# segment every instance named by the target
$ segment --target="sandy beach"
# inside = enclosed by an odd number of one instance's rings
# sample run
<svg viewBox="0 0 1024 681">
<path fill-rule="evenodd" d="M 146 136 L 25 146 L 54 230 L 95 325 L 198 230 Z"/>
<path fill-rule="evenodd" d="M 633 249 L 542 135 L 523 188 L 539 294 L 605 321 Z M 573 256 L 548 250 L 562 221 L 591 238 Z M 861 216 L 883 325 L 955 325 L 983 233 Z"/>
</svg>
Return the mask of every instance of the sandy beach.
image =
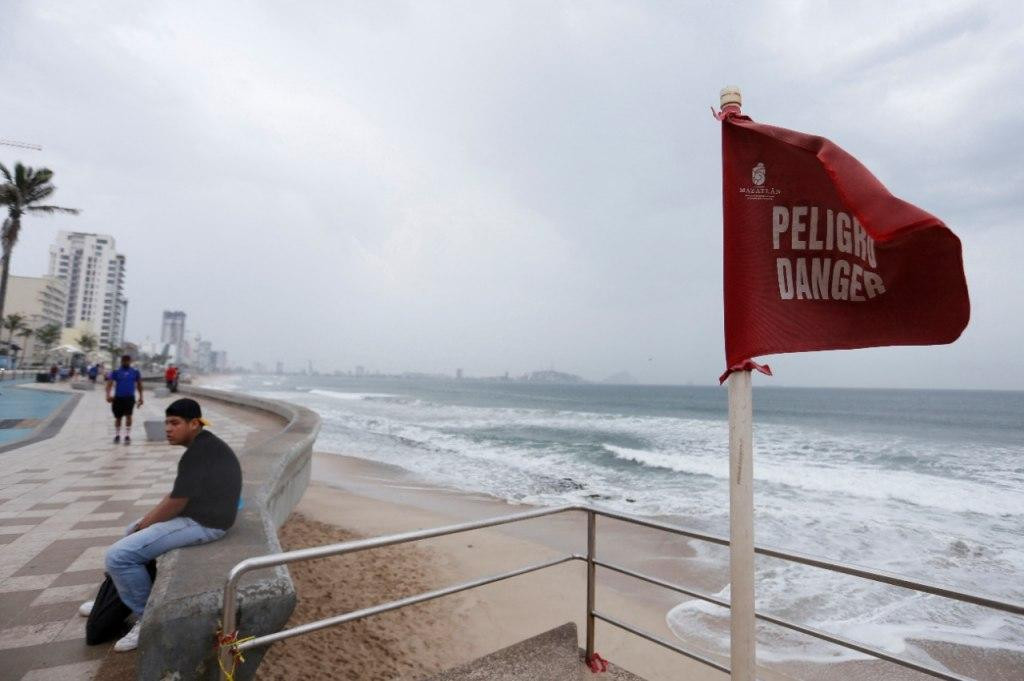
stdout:
<svg viewBox="0 0 1024 681">
<path fill-rule="evenodd" d="M 584 634 L 585 572 L 583 563 L 575 562 L 273 645 L 259 670 L 258 679 L 282 681 L 307 677 L 311 669 L 330 670 L 338 679 L 421 679 L 570 621 L 576 622 L 581 638 Z M 293 566 L 300 602 L 291 620 L 292 625 L 524 565 L 582 549 L 585 536 L 583 519 L 566 516 L 540 519 L 512 528 L 483 530 Z M 401 470 L 350 457 L 317 454 L 314 465 L 314 480 L 291 518 L 280 531 L 282 546 L 293 548 L 423 528 L 526 510 L 483 497 L 426 486 L 407 478 Z M 723 680 L 726 675 L 599 622 L 596 649 L 609 660 L 652 681 L 660 679 Z M 671 638 L 658 600 L 642 590 L 624 592 L 613 582 L 599 580 L 598 608 L 666 638 Z"/>
<path fill-rule="evenodd" d="M 576 561 L 491 585 L 275 644 L 265 658 L 256 678 L 278 681 L 306 678 L 311 670 L 328 670 L 339 679 L 422 679 L 570 621 L 576 623 L 582 646 L 585 629 L 585 564 Z M 581 514 L 563 514 L 530 521 L 296 565 L 291 569 L 300 600 L 290 626 L 565 555 L 585 552 L 585 521 Z M 282 546 L 291 549 L 425 528 L 525 511 L 531 507 L 511 504 L 494 498 L 426 484 L 404 469 L 351 456 L 319 453 L 314 457 L 313 481 L 289 521 L 280 530 Z M 696 553 L 689 541 L 607 519 L 598 520 L 598 557 L 707 593 L 719 592 L 728 577 L 719 569 L 701 568 L 702 561 L 686 561 Z M 727 675 L 598 621 L 596 650 L 605 658 L 651 681 L 682 679 L 689 681 L 723 681 Z M 678 641 L 665 622 L 665 613 L 685 597 L 602 570 L 598 571 L 597 608 L 667 640 Z M 885 662 L 865 659 L 831 664 L 793 661 L 760 668 L 758 677 L 767 681 L 814 678 L 832 681 L 912 681 L 926 677 Z M 925 646 L 934 659 L 957 667 L 967 661 L 977 678 L 1016 681 L 1019 669 L 1014 655 L 931 642 Z M 728 659 L 682 644 L 727 666 Z"/>
</svg>

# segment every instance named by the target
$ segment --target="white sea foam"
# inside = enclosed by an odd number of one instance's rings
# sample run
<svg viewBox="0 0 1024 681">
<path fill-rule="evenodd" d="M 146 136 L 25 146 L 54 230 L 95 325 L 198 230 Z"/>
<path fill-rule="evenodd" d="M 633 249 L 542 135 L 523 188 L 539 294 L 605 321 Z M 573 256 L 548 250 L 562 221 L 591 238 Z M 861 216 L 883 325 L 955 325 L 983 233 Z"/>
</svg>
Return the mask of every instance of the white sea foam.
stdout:
<svg viewBox="0 0 1024 681">
<path fill-rule="evenodd" d="M 942 668 L 918 643 L 922 641 L 952 643 L 970 647 L 1024 653 L 1024 630 L 1019 622 L 1006 615 L 979 612 L 955 622 L 944 621 L 951 615 L 948 607 L 923 607 L 921 594 L 896 596 L 882 606 L 861 593 L 843 591 L 843 597 L 867 600 L 871 607 L 856 615 L 844 617 L 840 614 L 844 609 L 838 601 L 825 605 L 815 604 L 813 621 L 806 621 L 806 612 L 798 612 L 788 617 L 816 629 L 890 653 Z M 692 645 L 723 655 L 729 654 L 729 621 L 727 613 L 722 608 L 694 598 L 673 608 L 666 614 L 666 624 L 676 637 Z M 871 659 L 869 655 L 773 627 L 761 626 L 758 631 L 758 659 L 763 662 L 806 661 L 824 663 Z M 759 611 L 778 613 L 761 595 L 777 596 L 779 592 L 758 581 Z M 797 592 L 787 592 L 788 598 L 795 603 L 821 593 L 806 585 Z M 728 600 L 730 591 L 726 586 L 716 597 Z"/>
<path fill-rule="evenodd" d="M 533 410 L 491 409 L 442 405 L 445 420 L 438 422 L 437 405 L 413 405 L 423 412 L 414 423 L 385 414 L 374 414 L 372 430 L 414 442 L 442 446 L 455 456 L 480 457 L 480 439 L 465 436 L 496 428 L 547 428 L 626 435 L 663 445 L 644 450 L 602 442 L 602 448 L 616 458 L 642 466 L 722 479 L 727 477 L 727 459 L 723 444 L 725 434 L 723 424 L 683 419 L 625 417 L 612 419 L 604 415 Z M 761 437 L 755 464 L 757 482 L 774 484 L 793 493 L 893 501 L 957 512 L 1004 516 L 1024 514 L 1024 495 L 1011 488 L 1000 488 L 965 480 L 945 478 L 923 472 L 889 470 L 880 475 L 878 466 L 829 461 L 828 453 L 793 454 L 791 429 L 766 426 L 758 430 Z M 512 467 L 532 467 L 537 455 L 525 458 L 515 446 L 502 443 L 487 453 L 488 460 L 500 460 Z M 346 393 L 314 389 L 310 394 L 350 401 L 397 397 L 386 393 Z M 586 461 L 568 460 L 567 464 L 586 468 Z M 857 450 L 857 443 L 847 444 L 845 449 Z"/>
<path fill-rule="evenodd" d="M 217 390 L 232 391 L 238 388 L 238 383 L 229 379 L 225 380 L 223 379 L 216 381 L 204 381 L 199 385 L 204 388 L 208 388 Z"/>
<path fill-rule="evenodd" d="M 392 394 L 384 393 L 348 392 L 311 388 L 306 391 L 311 394 L 338 400 L 364 400 L 374 398 L 393 398 L 398 396 Z"/>
<path fill-rule="evenodd" d="M 320 449 L 351 452 L 409 469 L 429 481 L 526 503 L 592 502 L 629 513 L 674 516 L 683 524 L 724 535 L 728 528 L 727 427 L 722 420 L 645 415 L 626 415 L 544 408 L 451 405 L 387 393 L 355 392 L 314 388 L 308 392 L 272 394 L 306 404 L 323 415 Z M 1024 549 L 1020 540 L 1024 501 L 1019 450 L 854 433 L 825 432 L 786 423 L 758 423 L 755 434 L 756 533 L 760 542 L 1018 600 L 1024 598 Z M 759 560 L 758 585 L 759 608 L 923 660 L 927 653 L 910 643 L 917 638 L 1015 650 L 1024 649 L 1022 625 L 982 610 L 897 593 L 860 582 L 837 584 L 828 573 Z M 679 604 L 666 617 L 678 636 L 715 650 L 727 651 L 728 627 L 718 609 L 696 601 Z M 758 654 L 765 660 L 840 661 L 858 655 L 799 637 L 770 633 Z M 686 564 L 718 569 L 726 566 L 722 552 L 695 541 L 696 554 Z"/>
</svg>

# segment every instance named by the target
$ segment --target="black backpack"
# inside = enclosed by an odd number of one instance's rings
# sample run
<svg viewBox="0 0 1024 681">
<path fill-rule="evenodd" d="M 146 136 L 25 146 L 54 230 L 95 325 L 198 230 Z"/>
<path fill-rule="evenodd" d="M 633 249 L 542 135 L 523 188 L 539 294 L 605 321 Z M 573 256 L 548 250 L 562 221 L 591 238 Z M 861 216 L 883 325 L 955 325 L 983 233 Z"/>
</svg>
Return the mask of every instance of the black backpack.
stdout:
<svg viewBox="0 0 1024 681">
<path fill-rule="evenodd" d="M 105 579 L 99 589 L 86 624 L 86 644 L 91 645 L 96 645 L 120 638 L 128 632 L 132 625 L 126 620 L 131 613 L 130 609 L 123 603 L 110 576 L 106 575 Z M 155 580 L 156 572 L 156 560 L 152 560 L 146 566 L 151 580 Z"/>
</svg>

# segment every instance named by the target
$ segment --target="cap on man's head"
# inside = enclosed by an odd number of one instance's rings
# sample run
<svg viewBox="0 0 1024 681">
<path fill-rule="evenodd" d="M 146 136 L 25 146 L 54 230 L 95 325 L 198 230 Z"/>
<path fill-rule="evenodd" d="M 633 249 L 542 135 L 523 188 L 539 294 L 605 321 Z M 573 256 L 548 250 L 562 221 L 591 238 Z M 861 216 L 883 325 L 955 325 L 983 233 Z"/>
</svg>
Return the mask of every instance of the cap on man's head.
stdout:
<svg viewBox="0 0 1024 681">
<path fill-rule="evenodd" d="M 202 417 L 201 407 L 195 400 L 188 398 L 182 398 L 173 402 L 166 408 L 165 413 L 166 417 L 175 416 L 188 420 L 197 419 L 205 426 L 209 426 L 210 422 Z"/>
</svg>

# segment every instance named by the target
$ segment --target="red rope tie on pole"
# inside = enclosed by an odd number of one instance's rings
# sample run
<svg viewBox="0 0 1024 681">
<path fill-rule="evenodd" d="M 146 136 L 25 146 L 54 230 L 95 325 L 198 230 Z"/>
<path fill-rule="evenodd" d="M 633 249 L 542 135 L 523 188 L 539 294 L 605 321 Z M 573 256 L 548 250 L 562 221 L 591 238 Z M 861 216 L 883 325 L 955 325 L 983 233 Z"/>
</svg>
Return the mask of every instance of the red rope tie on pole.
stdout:
<svg viewBox="0 0 1024 681">
<path fill-rule="evenodd" d="M 755 370 L 768 376 L 773 376 L 772 372 L 769 366 L 759 364 L 750 359 L 747 359 L 728 368 L 719 378 L 720 385 L 724 383 L 731 373 L 742 371 L 750 371 Z"/>
<path fill-rule="evenodd" d="M 606 672 L 608 668 L 609 662 L 601 657 L 599 653 L 595 652 L 586 660 L 587 667 L 588 666 L 592 673 L 597 673 Z"/>
<path fill-rule="evenodd" d="M 218 657 L 218 664 L 227 681 L 234 681 L 234 675 L 238 664 L 244 663 L 244 658 L 241 650 L 238 649 L 238 644 L 256 638 L 251 636 L 239 639 L 239 632 L 236 630 L 230 633 L 224 633 L 219 623 L 215 636 L 215 643 L 214 648 Z M 220 658 L 220 650 L 226 646 L 230 647 L 231 657 L 231 670 L 225 668 Z"/>
</svg>

